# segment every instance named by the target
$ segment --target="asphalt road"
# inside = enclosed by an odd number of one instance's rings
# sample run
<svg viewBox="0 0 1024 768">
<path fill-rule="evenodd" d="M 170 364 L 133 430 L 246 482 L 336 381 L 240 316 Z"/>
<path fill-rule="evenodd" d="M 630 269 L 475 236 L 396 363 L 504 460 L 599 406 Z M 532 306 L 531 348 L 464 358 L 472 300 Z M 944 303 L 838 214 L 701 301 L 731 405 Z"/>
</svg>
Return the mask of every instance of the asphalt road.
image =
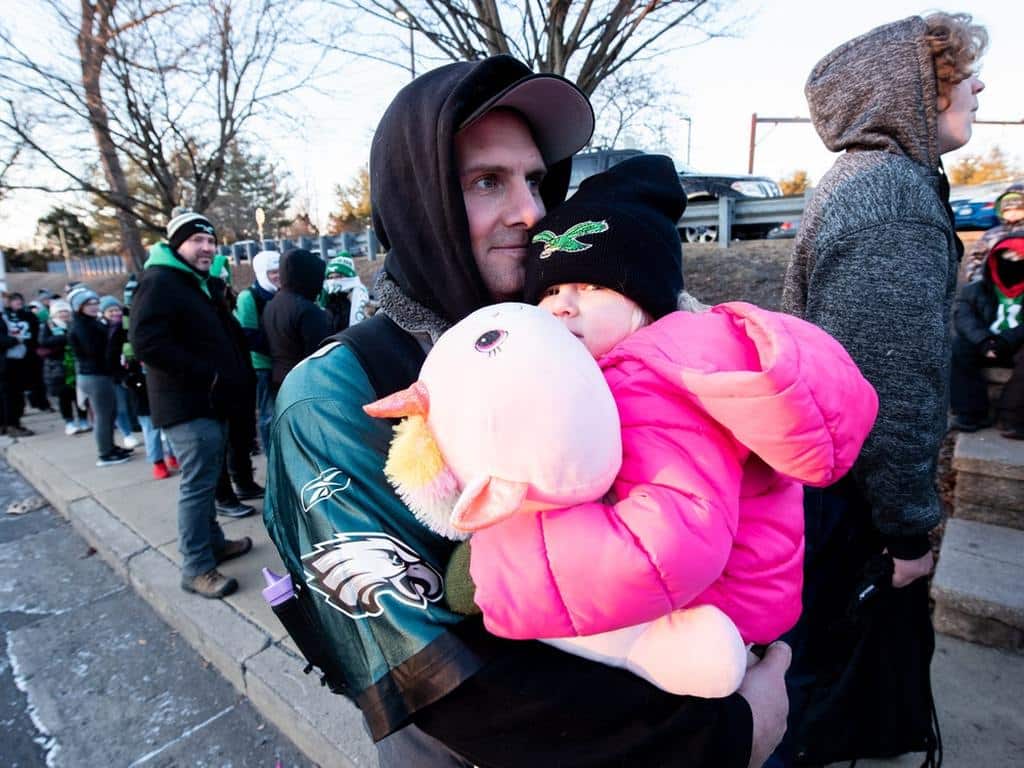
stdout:
<svg viewBox="0 0 1024 768">
<path fill-rule="evenodd" d="M 170 628 L 91 549 L 72 527 L 49 506 L 18 516 L 5 514 L 9 504 L 35 495 L 35 490 L 0 457 L 0 728 L 3 743 L 1 763 L 12 768 L 78 766 L 212 767 L 255 766 L 270 768 L 313 765 Z"/>
</svg>

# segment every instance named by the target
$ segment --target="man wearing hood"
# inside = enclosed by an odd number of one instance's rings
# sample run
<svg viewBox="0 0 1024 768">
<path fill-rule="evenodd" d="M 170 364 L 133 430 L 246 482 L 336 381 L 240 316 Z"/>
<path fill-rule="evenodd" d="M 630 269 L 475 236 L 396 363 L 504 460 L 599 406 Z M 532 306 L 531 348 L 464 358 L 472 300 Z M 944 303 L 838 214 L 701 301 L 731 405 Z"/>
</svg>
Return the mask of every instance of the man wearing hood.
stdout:
<svg viewBox="0 0 1024 768">
<path fill-rule="evenodd" d="M 572 155 L 590 141 L 594 116 L 586 97 L 571 83 L 554 75 L 536 75 L 508 55 L 451 64 L 422 75 L 400 91 L 381 120 L 373 140 L 370 162 L 373 226 L 388 255 L 376 286 L 380 310 L 295 367 L 279 392 L 271 441 L 265 522 L 313 620 L 315 636 L 327 639 L 326 663 L 339 671 L 344 692 L 359 705 L 383 766 L 532 766 L 536 765 L 759 766 L 781 736 L 786 706 L 782 678 L 789 650 L 781 644 L 749 673 L 739 694 L 715 701 L 670 696 L 635 676 L 532 642 L 507 641 L 488 635 L 479 619 L 454 614 L 445 603 L 443 575 L 455 544 L 421 525 L 385 480 L 383 466 L 392 434 L 389 422 L 367 418 L 361 407 L 381 396 L 384 376 L 388 393 L 412 383 L 426 351 L 447 328 L 478 308 L 522 295 L 528 228 L 566 196 Z"/>
<path fill-rule="evenodd" d="M 951 426 L 962 431 L 975 431 L 990 424 L 988 386 L 981 369 L 992 366 L 1012 368 L 1013 372 L 1003 391 L 998 410 L 1004 425 L 1002 436 L 1012 439 L 1024 439 L 1024 311 L 1024 229 L 1006 234 L 994 244 L 986 260 L 981 279 L 964 286 L 958 294 L 954 316 L 955 328 L 953 347 L 951 390 L 951 406 L 954 416 Z"/>
<path fill-rule="evenodd" d="M 271 390 L 275 396 L 286 376 L 299 362 L 314 352 L 331 333 L 328 314 L 315 303 L 323 286 L 325 264 L 319 256 L 305 249 L 297 248 L 284 253 L 280 261 L 280 289 L 264 312 L 263 322 L 272 360 Z"/>
<path fill-rule="evenodd" d="M 208 275 L 217 244 L 213 224 L 198 212 L 186 211 L 172 218 L 167 227 L 167 240 L 152 247 L 134 298 L 130 338 L 136 356 L 147 368 L 147 388 L 152 424 L 167 435 L 182 470 L 177 513 L 179 548 L 183 556 L 181 588 L 208 598 L 222 598 L 237 589 L 237 581 L 218 572 L 216 565 L 249 552 L 253 543 L 249 537 L 227 540 L 216 519 L 215 490 L 224 460 L 228 419 L 242 415 L 252 419 L 253 374 L 243 334 L 227 306 L 224 282 Z"/>
<path fill-rule="evenodd" d="M 871 550 L 869 558 L 886 550 L 893 560 L 892 586 L 902 588 L 930 573 L 933 561 L 928 534 L 942 518 L 935 482 L 939 446 L 946 432 L 950 349 L 949 326 L 962 246 L 956 235 L 941 156 L 968 143 L 982 83 L 972 72 L 987 42 L 987 34 L 966 15 L 935 14 L 886 24 L 838 47 L 816 65 L 805 86 L 812 122 L 829 150 L 843 153 L 821 181 L 805 211 L 784 284 L 783 309 L 819 325 L 841 341 L 880 397 L 879 416 L 847 481 L 823 491 L 807 490 L 807 545 L 803 615 L 794 633 L 794 664 L 790 671 L 791 715 L 787 743 L 798 737 L 804 687 L 792 681 L 813 682 L 817 671 L 801 649 L 830 642 L 820 635 L 834 613 L 847 605 L 847 595 L 834 593 L 849 575 L 834 572 L 853 538 Z"/>
<path fill-rule="evenodd" d="M 271 375 L 272 363 L 270 351 L 262 321 L 264 308 L 280 287 L 279 269 L 280 255 L 277 251 L 260 251 L 254 257 L 252 263 L 255 279 L 251 286 L 238 294 L 234 313 L 246 337 L 256 378 L 256 395 L 258 415 L 258 428 L 262 451 L 267 454 L 269 446 L 270 425 L 273 415 L 273 396 L 271 392 Z"/>
</svg>

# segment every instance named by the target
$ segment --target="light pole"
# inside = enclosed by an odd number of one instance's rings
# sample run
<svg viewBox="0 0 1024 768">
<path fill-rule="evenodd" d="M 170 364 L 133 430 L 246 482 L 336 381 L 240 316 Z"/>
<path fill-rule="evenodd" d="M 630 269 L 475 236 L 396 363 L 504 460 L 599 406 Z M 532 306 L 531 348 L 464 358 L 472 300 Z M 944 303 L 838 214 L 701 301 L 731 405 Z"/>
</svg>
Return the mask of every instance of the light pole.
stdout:
<svg viewBox="0 0 1024 768">
<path fill-rule="evenodd" d="M 687 137 L 686 162 L 687 170 L 691 170 L 690 166 L 691 160 L 691 148 L 692 126 L 692 119 L 688 116 L 682 116 L 682 119 L 686 121 L 687 125 Z"/>
<path fill-rule="evenodd" d="M 399 8 L 393 13 L 399 20 L 407 24 L 409 31 L 410 67 L 411 79 L 415 79 L 416 75 L 415 66 L 414 33 L 413 21 L 410 15 L 402 8 Z"/>
</svg>

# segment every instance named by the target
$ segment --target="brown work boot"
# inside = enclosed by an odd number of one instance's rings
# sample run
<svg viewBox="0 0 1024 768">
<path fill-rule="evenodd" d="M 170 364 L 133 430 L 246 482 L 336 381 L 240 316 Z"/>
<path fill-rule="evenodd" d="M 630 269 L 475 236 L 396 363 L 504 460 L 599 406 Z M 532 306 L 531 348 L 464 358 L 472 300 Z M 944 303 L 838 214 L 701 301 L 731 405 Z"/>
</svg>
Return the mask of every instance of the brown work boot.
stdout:
<svg viewBox="0 0 1024 768">
<path fill-rule="evenodd" d="M 249 552 L 252 548 L 252 539 L 246 536 L 236 540 L 226 539 L 223 549 L 215 555 L 218 564 L 241 556 Z"/>
<path fill-rule="evenodd" d="M 236 579 L 224 575 L 214 568 L 191 579 L 182 578 L 181 586 L 184 591 L 194 593 L 210 599 L 222 598 L 234 592 L 238 586 Z"/>
</svg>

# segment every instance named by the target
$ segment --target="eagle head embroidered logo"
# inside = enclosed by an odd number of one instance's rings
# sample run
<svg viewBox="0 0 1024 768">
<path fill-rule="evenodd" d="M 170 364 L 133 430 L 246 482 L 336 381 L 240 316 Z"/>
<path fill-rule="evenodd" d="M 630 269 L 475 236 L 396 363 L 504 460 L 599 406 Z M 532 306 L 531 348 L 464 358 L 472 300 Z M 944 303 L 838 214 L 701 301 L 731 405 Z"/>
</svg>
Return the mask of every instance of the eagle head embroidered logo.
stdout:
<svg viewBox="0 0 1024 768">
<path fill-rule="evenodd" d="M 347 489 L 351 483 L 351 479 L 342 470 L 335 468 L 329 468 L 324 470 L 315 478 L 304 485 L 301 490 L 301 495 L 304 512 L 308 512 L 316 505 Z"/>
<path fill-rule="evenodd" d="M 586 221 L 574 225 L 561 235 L 557 235 L 548 229 L 533 236 L 532 243 L 543 243 L 544 247 L 538 258 L 545 259 L 557 252 L 573 253 L 583 251 L 591 248 L 593 244 L 580 242 L 578 238 L 588 235 L 598 234 L 609 230 L 609 226 L 606 221 Z"/>
<path fill-rule="evenodd" d="M 324 596 L 328 604 L 353 619 L 379 616 L 383 611 L 380 599 L 385 595 L 408 605 L 424 610 L 443 596 L 443 577 L 413 550 L 402 542 L 385 533 L 361 532 L 357 533 L 336 533 L 333 539 L 315 544 L 315 550 L 302 558 L 309 587 Z"/>
</svg>

